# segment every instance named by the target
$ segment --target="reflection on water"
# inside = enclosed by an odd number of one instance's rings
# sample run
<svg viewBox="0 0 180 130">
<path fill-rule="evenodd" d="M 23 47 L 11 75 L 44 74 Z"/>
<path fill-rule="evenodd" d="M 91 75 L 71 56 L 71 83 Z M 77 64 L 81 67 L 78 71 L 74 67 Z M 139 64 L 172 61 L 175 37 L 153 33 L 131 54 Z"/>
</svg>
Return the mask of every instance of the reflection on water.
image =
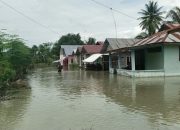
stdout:
<svg viewBox="0 0 180 130">
<path fill-rule="evenodd" d="M 23 117 L 23 113 L 24 114 L 29 102 L 30 102 L 30 94 L 31 90 L 27 89 L 22 90 L 14 91 L 10 92 L 11 94 L 15 99 L 13 100 L 4 101 L 0 102 L 0 130 L 11 130 L 14 125 L 19 122 L 20 122 Z"/>
<path fill-rule="evenodd" d="M 22 92 L 17 94 L 22 95 L 27 95 L 22 99 L 17 99 L 0 103 L 0 129 L 11 130 L 60 130 L 58 129 L 67 130 L 79 130 L 92 128 L 94 130 L 169 130 L 180 130 L 180 82 L 179 77 L 163 78 L 143 78 L 133 79 L 126 77 L 111 75 L 106 72 L 102 72 L 74 71 L 66 71 L 58 74 L 56 70 L 52 68 L 45 68 L 43 69 L 37 69 L 33 74 L 29 75 L 29 82 L 32 88 L 31 92 Z"/>
</svg>

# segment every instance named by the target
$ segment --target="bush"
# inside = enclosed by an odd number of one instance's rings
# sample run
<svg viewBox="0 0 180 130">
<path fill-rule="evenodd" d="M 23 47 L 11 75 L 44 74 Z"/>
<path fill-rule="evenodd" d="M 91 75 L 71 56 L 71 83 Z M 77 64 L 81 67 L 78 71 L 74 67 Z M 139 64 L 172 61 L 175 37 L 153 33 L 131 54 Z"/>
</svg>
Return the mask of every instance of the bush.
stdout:
<svg viewBox="0 0 180 130">
<path fill-rule="evenodd" d="M 4 83 L 2 84 L 7 83 L 10 81 L 14 78 L 16 74 L 15 70 L 13 70 L 11 66 L 7 61 L 2 61 L 1 59 L 0 64 L 0 83 Z"/>
</svg>

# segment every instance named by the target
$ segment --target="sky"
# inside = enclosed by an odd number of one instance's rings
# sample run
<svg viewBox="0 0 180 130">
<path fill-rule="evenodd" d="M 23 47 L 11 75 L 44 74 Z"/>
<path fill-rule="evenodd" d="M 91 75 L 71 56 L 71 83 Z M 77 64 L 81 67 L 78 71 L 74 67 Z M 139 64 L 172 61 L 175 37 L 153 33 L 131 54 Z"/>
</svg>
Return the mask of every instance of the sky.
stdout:
<svg viewBox="0 0 180 130">
<path fill-rule="evenodd" d="M 139 26 L 139 22 L 141 22 L 136 19 L 141 16 L 137 13 L 142 9 L 144 9 L 145 5 L 150 0 L 95 0 L 112 8 L 120 11 L 128 15 L 128 16 L 122 14 L 111 10 L 99 5 L 91 0 L 0 0 L 0 30 L 10 34 L 17 34 L 26 41 L 28 46 L 37 45 L 46 42 L 54 42 L 58 40 L 62 35 L 66 35 L 68 33 L 78 33 L 82 36 L 82 40 L 86 40 L 90 37 L 95 37 L 99 41 L 103 41 L 107 38 L 112 38 L 116 36 L 115 22 L 117 27 L 117 38 L 132 38 L 142 31 Z M 163 11 L 167 11 L 171 9 L 175 6 L 180 6 L 180 0 L 157 0 L 159 6 L 163 6 Z M 6 5 L 2 3 L 2 1 L 14 8 L 16 11 L 10 8 Z M 21 13 L 17 13 L 17 11 Z"/>
</svg>

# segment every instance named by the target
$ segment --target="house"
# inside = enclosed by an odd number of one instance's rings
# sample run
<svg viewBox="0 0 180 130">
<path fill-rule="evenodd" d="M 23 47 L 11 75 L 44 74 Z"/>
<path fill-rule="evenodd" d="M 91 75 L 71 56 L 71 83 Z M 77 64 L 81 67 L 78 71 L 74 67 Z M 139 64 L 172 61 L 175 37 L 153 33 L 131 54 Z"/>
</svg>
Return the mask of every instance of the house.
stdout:
<svg viewBox="0 0 180 130">
<path fill-rule="evenodd" d="M 63 62 L 66 56 L 64 48 L 60 48 L 60 60 L 59 60 L 61 65 L 63 66 L 64 64 L 64 62 Z"/>
<path fill-rule="evenodd" d="M 165 23 L 160 27 L 159 32 L 166 30 L 175 28 L 179 26 L 179 24 L 173 23 Z"/>
<path fill-rule="evenodd" d="M 66 57 L 65 53 L 64 48 L 60 48 L 59 58 L 60 59 L 52 62 L 57 65 L 61 64 L 62 66 L 65 65 L 64 62 L 64 60 Z"/>
<path fill-rule="evenodd" d="M 78 67 L 82 67 L 82 59 L 83 61 L 82 56 L 82 52 L 81 54 L 82 50 L 82 47 L 78 47 L 74 53 L 72 54 L 75 55 L 77 59 L 77 64 L 80 66 Z"/>
<path fill-rule="evenodd" d="M 106 61 L 108 61 L 107 55 L 103 55 L 103 54 L 106 50 L 106 46 L 102 43 L 104 42 L 98 42 L 94 45 L 84 45 L 82 48 L 81 54 L 82 56 L 83 64 L 82 64 L 84 68 L 93 69 L 97 69 L 98 67 L 98 70 L 102 69 L 104 70 L 109 67 L 106 67 L 105 62 L 107 65 Z"/>
<path fill-rule="evenodd" d="M 102 43 L 101 45 L 84 45 L 82 48 L 82 52 L 81 52 L 83 55 L 83 59 L 85 59 L 91 55 L 94 54 L 103 52 L 102 51 L 103 47 Z"/>
<path fill-rule="evenodd" d="M 117 69 L 126 68 L 126 69 L 130 69 L 131 53 L 128 48 L 133 46 L 138 40 L 137 39 L 123 38 L 107 38 L 105 41 L 105 45 L 109 47 L 107 47 L 107 51 L 109 54 L 109 69 L 110 73 L 117 73 Z"/>
<path fill-rule="evenodd" d="M 60 54 L 60 61 L 63 60 L 63 66 L 70 66 L 72 64 L 77 64 L 77 57 L 73 54 L 75 53 L 77 48 L 83 46 L 81 45 L 61 45 Z M 62 55 L 63 53 L 63 57 Z"/>
<path fill-rule="evenodd" d="M 130 55 L 130 66 L 128 69 L 119 67 L 117 70 L 117 74 L 124 75 L 134 77 L 145 77 L 166 76 L 180 76 L 180 24 L 179 26 L 158 32 L 151 36 L 137 42 L 133 45 L 129 47 L 124 48 L 129 51 Z M 119 49 L 122 50 L 124 49 Z"/>
</svg>

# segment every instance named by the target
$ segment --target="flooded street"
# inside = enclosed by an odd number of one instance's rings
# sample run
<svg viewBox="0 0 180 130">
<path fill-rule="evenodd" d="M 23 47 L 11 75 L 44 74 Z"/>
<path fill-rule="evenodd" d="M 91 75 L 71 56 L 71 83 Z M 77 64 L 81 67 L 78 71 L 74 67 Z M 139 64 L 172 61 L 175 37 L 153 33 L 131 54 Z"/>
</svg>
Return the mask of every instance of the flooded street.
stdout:
<svg viewBox="0 0 180 130">
<path fill-rule="evenodd" d="M 15 92 L 14 95 L 20 98 L 12 100 L 0 102 L 0 130 L 85 130 L 151 130 L 180 130 L 180 77 L 162 78 L 151 78 L 139 79 L 141 78 L 134 79 L 108 74 L 108 72 L 68 71 L 58 74 L 56 69 L 52 68 L 41 68 L 43 69 L 38 69 L 28 76 L 29 82 L 32 89 L 30 90 L 23 90 Z"/>
</svg>

